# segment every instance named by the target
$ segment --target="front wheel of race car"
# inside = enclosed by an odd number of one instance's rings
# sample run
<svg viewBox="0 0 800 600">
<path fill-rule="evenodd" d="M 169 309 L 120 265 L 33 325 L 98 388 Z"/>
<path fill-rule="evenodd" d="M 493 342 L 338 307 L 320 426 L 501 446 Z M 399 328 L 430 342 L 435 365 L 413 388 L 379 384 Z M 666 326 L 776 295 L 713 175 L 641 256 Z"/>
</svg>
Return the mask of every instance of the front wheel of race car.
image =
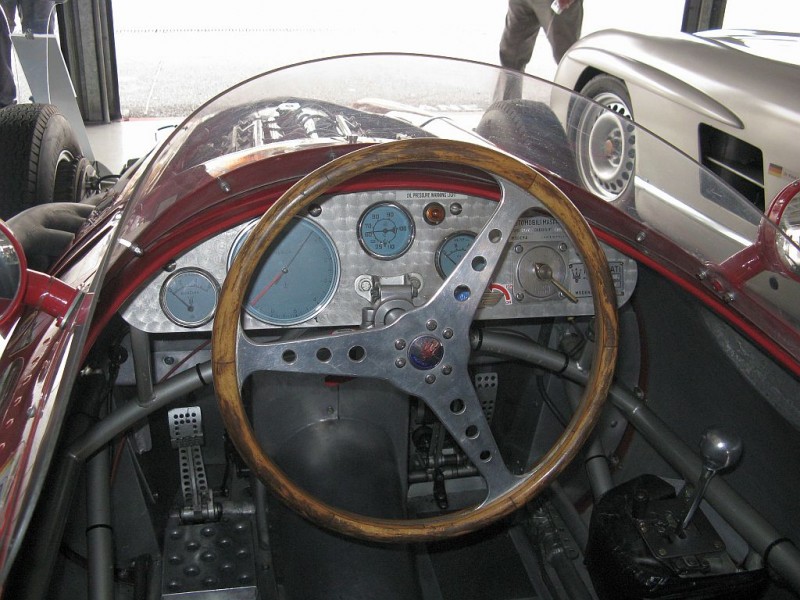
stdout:
<svg viewBox="0 0 800 600">
<path fill-rule="evenodd" d="M 607 201 L 623 199 L 632 194 L 636 163 L 636 141 L 632 105 L 628 90 L 624 82 L 614 77 L 603 74 L 592 77 L 579 92 L 600 105 L 585 103 L 575 103 L 570 110 L 568 131 L 575 149 L 577 166 L 581 180 L 589 190 Z"/>
<path fill-rule="evenodd" d="M 7 219 L 32 206 L 49 202 L 78 202 L 82 196 L 81 184 L 91 167 L 83 157 L 80 145 L 72 128 L 64 116 L 55 106 L 48 104 L 17 104 L 0 109 L 0 152 L 4 165 L 0 172 L 0 218 Z"/>
</svg>

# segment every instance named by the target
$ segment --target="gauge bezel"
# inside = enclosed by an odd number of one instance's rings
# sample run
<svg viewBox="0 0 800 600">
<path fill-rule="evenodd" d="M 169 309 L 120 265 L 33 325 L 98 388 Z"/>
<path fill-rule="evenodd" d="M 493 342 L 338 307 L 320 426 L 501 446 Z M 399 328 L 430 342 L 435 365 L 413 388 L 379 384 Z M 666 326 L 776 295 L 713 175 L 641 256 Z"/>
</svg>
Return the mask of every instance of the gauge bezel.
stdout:
<svg viewBox="0 0 800 600">
<path fill-rule="evenodd" d="M 286 319 L 270 317 L 247 307 L 247 297 L 243 309 L 250 317 L 261 323 L 277 327 L 288 327 L 305 323 L 320 314 L 330 303 L 338 290 L 341 278 L 341 258 L 337 247 L 332 237 L 325 228 L 311 218 L 302 216 L 294 216 L 291 221 L 305 222 L 326 240 L 332 251 L 331 255 L 333 260 L 334 272 L 330 287 L 321 303 L 316 304 L 313 309 L 294 319 Z M 227 268 L 229 270 L 242 244 L 259 221 L 256 219 L 247 224 L 237 235 L 231 245 L 228 253 Z M 261 265 L 252 275 L 251 284 L 257 280 Z M 292 226 L 291 222 L 287 229 Z"/>
<path fill-rule="evenodd" d="M 167 277 L 161 287 L 159 294 L 159 303 L 162 310 L 169 320 L 179 326 L 193 329 L 204 325 L 213 319 L 219 302 L 220 286 L 216 279 L 207 271 L 198 267 L 185 267 L 176 270 Z M 169 307 L 166 296 L 171 286 L 178 277 L 190 273 L 197 275 L 206 280 L 213 288 L 214 297 L 213 308 L 200 319 L 190 321 L 177 317 Z"/>
<path fill-rule="evenodd" d="M 434 260 L 434 265 L 440 277 L 444 280 L 449 276 L 444 274 L 444 270 L 441 266 L 441 252 L 450 241 L 455 238 L 464 235 L 472 237 L 473 242 L 477 238 L 477 234 L 475 232 L 467 230 L 461 230 L 452 233 L 443 238 L 436 249 Z"/>
<path fill-rule="evenodd" d="M 416 236 L 416 226 L 414 218 L 408 210 L 400 204 L 394 201 L 380 201 L 369 206 L 364 210 L 359 218 L 356 231 L 359 243 L 364 251 L 370 256 L 379 260 L 389 261 L 394 260 L 406 254 L 412 246 Z M 382 255 L 370 249 L 362 234 L 362 230 L 365 220 L 370 213 L 380 207 L 391 207 L 403 213 L 407 219 L 410 230 L 408 241 L 402 249 L 394 252 L 388 256 Z"/>
</svg>

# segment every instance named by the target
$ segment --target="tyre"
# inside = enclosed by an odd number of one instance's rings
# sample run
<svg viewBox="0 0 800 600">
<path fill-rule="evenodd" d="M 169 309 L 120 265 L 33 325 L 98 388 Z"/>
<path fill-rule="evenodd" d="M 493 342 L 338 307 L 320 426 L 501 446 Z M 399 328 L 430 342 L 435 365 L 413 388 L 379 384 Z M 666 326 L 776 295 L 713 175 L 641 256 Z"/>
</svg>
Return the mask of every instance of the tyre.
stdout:
<svg viewBox="0 0 800 600">
<path fill-rule="evenodd" d="M 531 164 L 541 166 L 568 181 L 578 182 L 575 158 L 566 134 L 560 122 L 549 106 L 543 103 L 529 100 L 515 99 L 495 102 L 487 109 L 477 127 L 476 132 L 500 148 L 517 156 Z"/>
<path fill-rule="evenodd" d="M 88 163 L 83 158 L 79 143 L 68 121 L 55 106 L 47 104 L 17 104 L 0 109 L 0 158 L 3 162 L 3 167 L 0 171 L 0 218 L 7 219 L 27 208 L 39 204 L 56 201 L 80 201 L 81 192 L 78 188 L 83 180 Z"/>
<path fill-rule="evenodd" d="M 608 75 L 599 75 L 592 78 L 579 92 L 600 105 L 604 110 L 595 104 L 576 102 L 571 108 L 568 120 L 570 135 L 575 151 L 580 179 L 587 188 L 596 195 L 608 201 L 626 198 L 633 193 L 633 184 L 636 162 L 636 148 L 635 127 L 632 122 L 633 112 L 629 93 L 623 81 Z"/>
</svg>

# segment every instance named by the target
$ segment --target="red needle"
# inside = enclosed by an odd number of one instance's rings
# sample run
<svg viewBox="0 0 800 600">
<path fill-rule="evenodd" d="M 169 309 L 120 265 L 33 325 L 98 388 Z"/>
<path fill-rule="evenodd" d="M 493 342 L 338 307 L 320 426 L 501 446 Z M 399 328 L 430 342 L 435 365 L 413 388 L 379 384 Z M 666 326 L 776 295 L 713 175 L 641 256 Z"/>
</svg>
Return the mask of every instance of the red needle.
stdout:
<svg viewBox="0 0 800 600">
<path fill-rule="evenodd" d="M 310 231 L 306 237 L 296 250 L 290 259 L 274 278 L 250 301 L 250 306 L 255 306 L 260 299 L 277 283 L 284 274 L 288 272 L 290 266 L 297 257 L 302 249 L 311 237 L 314 231 Z"/>
<path fill-rule="evenodd" d="M 278 273 L 259 293 L 259 294 L 250 301 L 251 306 L 255 306 L 262 297 L 279 281 L 286 271 L 282 269 Z"/>
</svg>

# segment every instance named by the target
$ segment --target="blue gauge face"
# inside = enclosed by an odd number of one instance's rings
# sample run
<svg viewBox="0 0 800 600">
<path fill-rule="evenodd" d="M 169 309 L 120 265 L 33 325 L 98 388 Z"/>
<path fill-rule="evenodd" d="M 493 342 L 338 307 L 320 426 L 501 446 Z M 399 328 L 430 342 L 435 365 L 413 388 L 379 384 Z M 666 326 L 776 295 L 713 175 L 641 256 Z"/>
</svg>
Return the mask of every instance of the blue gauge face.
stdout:
<svg viewBox="0 0 800 600">
<path fill-rule="evenodd" d="M 268 324 L 286 326 L 304 322 L 318 314 L 331 299 L 338 285 L 340 270 L 339 257 L 332 240 L 324 230 L 308 219 L 295 218 L 290 226 L 279 236 L 269 253 L 262 260 L 255 274 L 244 308 L 253 317 Z M 253 226 L 249 226 L 237 238 L 230 253 L 229 266 L 237 254 Z"/>
<path fill-rule="evenodd" d="M 452 234 L 443 240 L 436 252 L 435 259 L 435 266 L 441 277 L 445 279 L 450 275 L 458 264 L 468 251 L 477 235 L 471 232 L 465 231 Z"/>
<path fill-rule="evenodd" d="M 414 223 L 408 212 L 396 204 L 388 202 L 382 202 L 371 206 L 361 216 L 358 226 L 358 238 L 365 251 L 372 256 L 384 260 L 389 260 L 399 257 L 409 249 L 414 239 L 415 232 Z"/>
<path fill-rule="evenodd" d="M 202 269 L 192 268 L 185 268 L 177 271 L 169 276 L 162 287 L 160 295 L 160 302 L 162 309 L 169 319 L 181 326 L 192 328 L 205 324 L 213 317 L 217 306 L 219 287 L 217 283 L 211 275 Z"/>
</svg>

